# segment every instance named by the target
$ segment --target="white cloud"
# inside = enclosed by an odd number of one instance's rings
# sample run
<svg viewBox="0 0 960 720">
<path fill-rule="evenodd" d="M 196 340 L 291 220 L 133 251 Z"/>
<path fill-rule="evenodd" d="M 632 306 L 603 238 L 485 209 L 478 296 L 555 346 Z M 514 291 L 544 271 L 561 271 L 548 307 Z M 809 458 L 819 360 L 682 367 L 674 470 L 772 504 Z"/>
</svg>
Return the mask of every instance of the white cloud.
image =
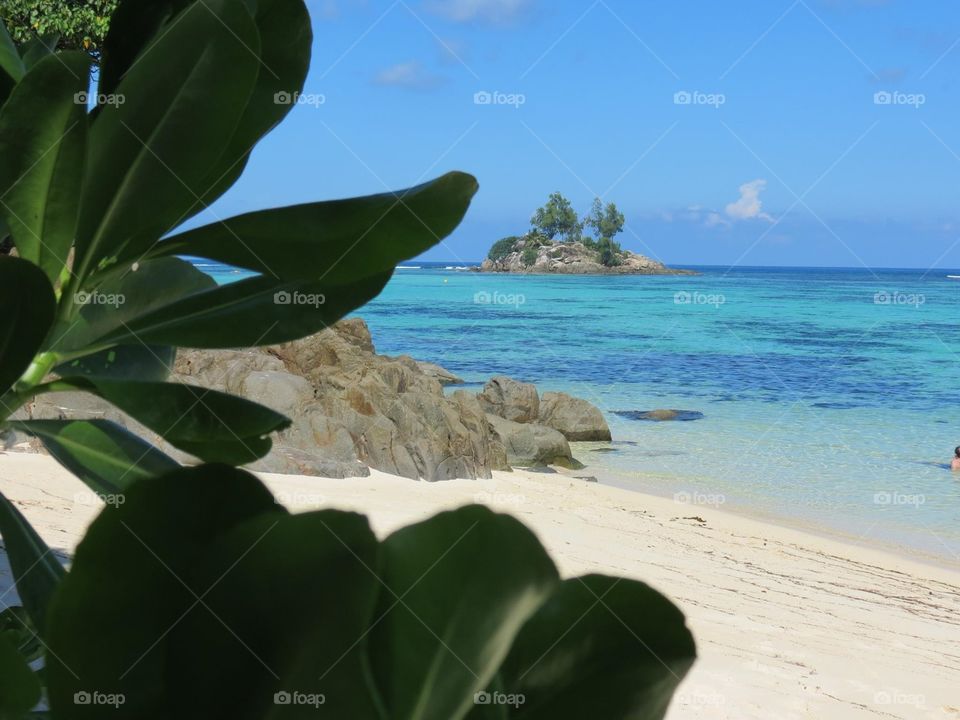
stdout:
<svg viewBox="0 0 960 720">
<path fill-rule="evenodd" d="M 715 212 L 711 212 L 707 214 L 704 224 L 708 227 L 725 226 L 729 227 L 732 223 L 719 213 Z"/>
<path fill-rule="evenodd" d="M 435 88 L 444 81 L 444 77 L 430 73 L 417 59 L 407 62 L 398 64 L 385 69 L 378 73 L 374 80 L 377 85 L 400 87 L 408 89 L 425 90 Z"/>
<path fill-rule="evenodd" d="M 762 202 L 759 196 L 766 186 L 766 179 L 758 179 L 742 184 L 739 188 L 740 196 L 738 200 L 725 206 L 725 214 L 733 220 L 761 219 L 770 222 L 774 221 L 770 215 L 762 211 Z"/>
<path fill-rule="evenodd" d="M 498 24 L 509 23 L 519 18 L 534 4 L 534 0 L 427 0 L 425 6 L 427 10 L 455 22 L 470 22 L 478 20 Z"/>
</svg>

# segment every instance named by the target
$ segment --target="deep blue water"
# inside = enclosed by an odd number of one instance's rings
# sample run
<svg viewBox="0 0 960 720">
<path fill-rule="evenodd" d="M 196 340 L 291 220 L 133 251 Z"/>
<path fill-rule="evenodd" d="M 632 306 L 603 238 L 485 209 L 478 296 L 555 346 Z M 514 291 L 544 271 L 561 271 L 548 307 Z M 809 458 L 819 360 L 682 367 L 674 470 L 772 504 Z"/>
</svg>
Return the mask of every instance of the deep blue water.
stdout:
<svg viewBox="0 0 960 720">
<path fill-rule="evenodd" d="M 960 475 L 944 470 L 960 437 L 960 282 L 946 278 L 948 271 L 793 268 L 697 268 L 703 275 L 692 277 L 505 276 L 459 271 L 442 264 L 410 262 L 411 269 L 399 269 L 382 295 L 358 313 L 369 322 L 378 352 L 409 355 L 439 363 L 475 384 L 501 373 L 538 384 L 541 390 L 564 390 L 591 400 L 605 410 L 616 440 L 610 453 L 585 444 L 575 451 L 605 481 L 654 493 L 741 508 L 842 532 L 864 540 L 894 543 L 956 559 L 960 551 Z M 642 423 L 613 412 L 673 408 L 703 412 L 702 420 L 677 423 Z"/>
</svg>

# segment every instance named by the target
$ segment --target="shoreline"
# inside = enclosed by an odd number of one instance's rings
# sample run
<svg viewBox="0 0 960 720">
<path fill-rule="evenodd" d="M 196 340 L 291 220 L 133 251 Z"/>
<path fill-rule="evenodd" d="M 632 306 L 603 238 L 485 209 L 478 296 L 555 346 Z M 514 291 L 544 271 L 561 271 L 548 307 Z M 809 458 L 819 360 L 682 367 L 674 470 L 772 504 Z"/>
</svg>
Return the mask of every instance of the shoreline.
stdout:
<svg viewBox="0 0 960 720">
<path fill-rule="evenodd" d="M 960 573 L 875 549 L 749 518 L 712 507 L 679 505 L 671 499 L 558 474 L 495 472 L 492 480 L 415 481 L 371 470 L 371 477 L 338 479 L 257 473 L 280 500 L 294 512 L 329 507 L 364 512 L 379 537 L 444 510 L 478 501 L 519 518 L 538 535 L 564 576 L 596 572 L 639 579 L 662 591 L 682 609 L 698 643 L 699 660 L 681 686 L 667 716 L 668 720 L 814 717 L 832 720 L 877 718 L 960 718 L 956 681 L 960 674 Z M 70 553 L 101 505 L 95 495 L 46 455 L 16 453 L 0 455 L 0 489 L 16 504 L 60 557 Z M 5 556 L 0 558 L 0 593 L 9 589 L 11 578 Z M 12 592 L 5 603 L 16 602 Z"/>
<path fill-rule="evenodd" d="M 682 503 L 675 501 L 671 495 L 654 493 L 648 489 L 637 489 L 608 480 L 614 473 L 604 468 L 588 465 L 581 473 L 594 474 L 598 477 L 598 484 L 632 493 L 636 493 L 651 500 L 662 501 L 672 504 L 676 511 L 697 514 L 701 511 L 707 511 L 801 534 L 805 536 L 820 538 L 846 546 L 874 551 L 915 564 L 956 572 L 960 572 L 960 558 L 954 555 L 947 549 L 942 553 L 937 553 L 865 533 L 858 535 L 854 532 L 808 518 L 780 513 L 755 505 L 726 501 L 720 505 Z M 648 479 L 663 477 L 655 473 L 636 473 Z"/>
</svg>

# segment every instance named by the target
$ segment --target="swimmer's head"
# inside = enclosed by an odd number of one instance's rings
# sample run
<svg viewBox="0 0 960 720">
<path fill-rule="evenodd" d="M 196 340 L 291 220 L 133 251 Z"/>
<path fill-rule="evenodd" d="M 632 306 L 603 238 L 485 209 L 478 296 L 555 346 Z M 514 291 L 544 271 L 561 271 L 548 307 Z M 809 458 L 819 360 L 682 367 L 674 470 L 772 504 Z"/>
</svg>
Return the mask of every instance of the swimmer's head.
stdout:
<svg viewBox="0 0 960 720">
<path fill-rule="evenodd" d="M 959 458 L 960 458 L 960 446 L 957 446 L 955 449 L 955 456 Z"/>
</svg>

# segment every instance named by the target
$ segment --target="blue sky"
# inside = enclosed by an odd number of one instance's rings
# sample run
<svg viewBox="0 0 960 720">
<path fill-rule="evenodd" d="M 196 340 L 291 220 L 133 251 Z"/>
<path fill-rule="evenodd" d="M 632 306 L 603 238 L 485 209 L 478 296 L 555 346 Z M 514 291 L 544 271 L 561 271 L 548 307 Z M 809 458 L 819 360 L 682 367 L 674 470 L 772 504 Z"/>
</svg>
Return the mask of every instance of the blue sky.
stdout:
<svg viewBox="0 0 960 720">
<path fill-rule="evenodd" d="M 673 264 L 810 265 L 892 267 L 960 267 L 960 4 L 937 0 L 758 0 L 728 3 L 701 0 L 671 3 L 619 0 L 308 0 L 315 31 L 313 62 L 305 93 L 319 100 L 296 107 L 284 124 L 259 145 L 241 182 L 208 213 L 221 216 L 256 208 L 399 189 L 455 168 L 475 173 L 482 187 L 463 226 L 424 260 L 480 260 L 495 239 L 527 230 L 530 215 L 552 190 L 560 190 L 584 213 L 595 194 L 617 203 L 628 217 L 622 245 Z M 475 94 L 500 93 L 494 103 L 476 104 Z"/>
</svg>

